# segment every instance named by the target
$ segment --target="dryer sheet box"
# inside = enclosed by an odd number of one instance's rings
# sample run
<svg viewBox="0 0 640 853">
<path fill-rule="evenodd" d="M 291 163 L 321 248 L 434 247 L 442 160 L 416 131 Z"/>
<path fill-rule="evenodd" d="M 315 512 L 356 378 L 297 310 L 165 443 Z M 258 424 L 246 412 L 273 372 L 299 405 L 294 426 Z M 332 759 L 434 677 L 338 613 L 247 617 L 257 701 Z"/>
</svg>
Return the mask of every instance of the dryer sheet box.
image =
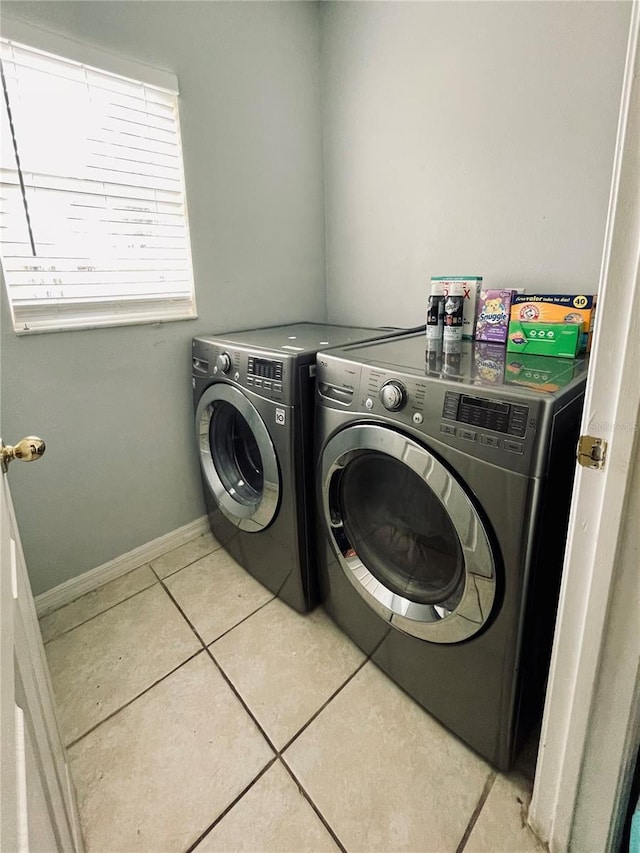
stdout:
<svg viewBox="0 0 640 853">
<path fill-rule="evenodd" d="M 573 294 L 519 294 L 514 296 L 511 307 L 510 320 L 524 322 L 559 323 L 571 323 L 584 324 L 579 345 L 579 352 L 589 352 L 591 347 L 595 317 L 597 295 Z"/>
<path fill-rule="evenodd" d="M 475 337 L 476 311 L 477 300 L 483 279 L 483 276 L 437 276 L 431 278 L 431 284 L 437 283 L 442 285 L 445 299 L 448 295 L 451 283 L 457 283 L 462 285 L 463 291 L 463 313 L 462 336 L 464 338 L 471 339 Z"/>
<path fill-rule="evenodd" d="M 524 322 L 512 320 L 509 325 L 507 352 L 525 353 L 529 355 L 541 355 L 565 358 L 575 358 L 577 354 L 582 335 L 583 328 L 582 324 L 572 323 L 558 323 Z"/>
<path fill-rule="evenodd" d="M 508 327 L 510 319 L 510 309 L 515 291 L 508 289 L 481 289 L 477 302 L 477 311 L 475 337 L 476 341 L 483 341 L 504 344 L 507 339 Z"/>
</svg>

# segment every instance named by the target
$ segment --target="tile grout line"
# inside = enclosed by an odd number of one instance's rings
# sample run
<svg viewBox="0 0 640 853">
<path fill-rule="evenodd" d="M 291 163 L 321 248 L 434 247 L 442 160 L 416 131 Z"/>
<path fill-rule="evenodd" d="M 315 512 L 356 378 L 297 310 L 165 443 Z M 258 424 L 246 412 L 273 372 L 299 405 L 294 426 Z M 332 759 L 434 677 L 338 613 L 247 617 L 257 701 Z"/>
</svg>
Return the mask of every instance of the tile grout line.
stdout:
<svg viewBox="0 0 640 853">
<path fill-rule="evenodd" d="M 456 849 L 455 853 L 462 853 L 476 824 L 481 812 L 493 786 L 498 774 L 496 770 L 492 770 L 486 780 L 482 792 L 461 839 Z"/>
<path fill-rule="evenodd" d="M 232 626 L 229 630 L 215 639 L 211 644 L 207 645 L 195 627 L 186 615 L 184 611 L 162 580 L 158 581 L 168 596 L 202 645 L 203 649 L 220 673 L 223 679 L 242 706 L 253 722 L 271 750 L 278 756 L 279 754 L 277 749 L 268 736 L 266 732 L 260 724 L 231 680 L 214 656 L 210 648 L 215 642 L 227 633 L 237 627 L 237 625 Z M 272 601 L 275 599 L 271 598 L 237 624 L 241 624 Z"/>
<path fill-rule="evenodd" d="M 116 607 L 125 602 L 150 589 L 159 582 L 155 578 L 149 585 L 126 596 L 115 603 L 98 612 L 78 623 L 43 642 L 45 646 L 70 633 L 77 628 L 84 626 L 98 617 L 112 610 Z M 131 571 L 137 571 L 141 566 Z M 54 613 L 58 611 L 51 611 Z M 72 605 L 74 602 L 70 602 Z"/>
<path fill-rule="evenodd" d="M 357 674 L 368 661 L 366 657 L 357 668 L 292 738 L 280 749 L 273 743 L 229 678 L 209 647 L 204 648 L 224 679 L 260 732 L 271 750 L 275 753 L 273 758 L 256 776 L 248 785 L 188 849 L 184 853 L 191 853 L 195 848 L 242 798 L 278 759 L 298 788 L 300 792 L 332 838 L 342 853 L 346 853 L 346 849 L 318 807 L 299 781 L 285 760 L 282 754 L 332 700 Z"/>
<path fill-rule="evenodd" d="M 166 579 L 173 576 L 183 570 L 192 566 L 196 563 L 205 558 L 210 556 L 218 551 L 223 550 L 223 547 L 220 543 L 218 546 L 185 564 L 175 569 L 162 577 L 157 572 L 152 563 L 160 559 L 164 554 L 142 565 L 149 565 L 151 569 L 159 581 L 161 582 Z"/>
<path fill-rule="evenodd" d="M 65 745 L 65 750 L 69 750 L 94 731 L 125 709 L 187 664 L 203 652 L 203 649 L 199 649 L 192 654 L 168 672 L 162 676 L 150 685 L 120 706 L 103 719 L 98 722 L 86 731 Z"/>
<path fill-rule="evenodd" d="M 320 714 L 346 686 L 350 683 L 369 661 L 369 657 L 365 657 L 350 676 L 341 684 L 336 689 L 312 715 L 307 721 L 285 744 L 279 752 L 283 753 L 298 739 L 315 720 Z"/>
<path fill-rule="evenodd" d="M 139 591 L 95 615 L 81 624 L 86 624 L 106 612 L 150 589 L 157 584 L 162 588 L 185 620 L 200 643 L 202 648 L 190 655 L 175 667 L 154 682 L 87 730 L 64 746 L 65 750 L 69 750 L 83 739 L 123 710 L 129 706 L 203 652 L 207 652 L 207 646 L 167 588 L 162 579 L 157 576 L 153 567 L 149 565 L 157 580 L 149 586 Z M 79 625 L 58 636 L 63 636 L 81 625 Z M 184 569 L 198 561 L 194 561 L 183 567 Z M 206 554 L 197 559 L 202 559 L 210 554 Z M 212 553 L 219 549 L 214 549 Z"/>
<path fill-rule="evenodd" d="M 164 590 L 173 604 L 174 604 L 191 629 L 200 643 L 202 648 L 190 655 L 139 693 L 114 710 L 107 716 L 96 723 L 84 732 L 64 746 L 65 750 L 69 750 L 87 736 L 112 718 L 166 679 L 192 660 L 204 651 L 213 660 L 212 656 L 208 649 L 206 644 L 184 613 L 162 581 L 159 578 L 157 582 Z M 155 586 L 155 581 L 151 586 L 137 592 L 118 603 L 129 600 Z M 270 742 L 260 726 L 258 726 L 261 732 L 273 750 L 275 751 L 275 747 Z M 241 698 L 238 697 L 256 724 L 258 725 L 253 715 L 249 712 Z M 101 614 L 97 614 L 81 624 L 86 624 Z M 251 615 L 264 607 L 269 601 L 259 607 Z M 106 612 L 118 606 L 117 604 L 102 612 Z M 233 691 L 237 696 L 237 693 L 231 684 L 230 685 Z M 215 665 L 220 669 L 219 664 L 214 660 Z M 64 633 L 69 633 L 75 629 L 70 629 Z M 222 672 L 223 675 L 228 682 L 226 675 Z M 81 627 L 79 625 L 74 627 Z M 54 640 L 48 641 L 53 642 Z"/>
<path fill-rule="evenodd" d="M 386 637 L 386 634 L 375 647 L 370 654 L 366 655 L 350 676 L 338 687 L 309 719 L 290 739 L 277 753 L 277 757 L 292 779 L 300 792 L 330 835 L 334 842 L 342 853 L 348 852 L 329 823 L 293 771 L 283 754 L 306 730 L 348 684 L 354 679 L 367 663 L 372 662 L 372 656 Z"/>
<path fill-rule="evenodd" d="M 270 604 L 276 599 L 276 596 L 274 595 L 250 613 L 207 644 L 207 648 L 213 645 L 228 634 Z"/>
<path fill-rule="evenodd" d="M 279 754 L 277 757 L 296 785 L 300 793 L 306 800 L 342 853 L 347 853 L 346 849 L 329 823 L 302 784 L 298 779 L 282 754 Z"/>
<path fill-rule="evenodd" d="M 75 739 L 64 745 L 65 750 L 69 750 L 99 727 L 136 701 L 200 654 L 207 651 L 206 645 L 166 587 L 159 577 L 156 582 L 132 595 L 117 604 L 123 603 L 150 589 L 158 583 L 165 592 L 170 600 L 176 607 L 185 620 L 200 643 L 202 648 L 187 657 L 175 667 L 155 681 L 146 688 L 109 714 Z M 81 624 L 86 624 L 102 614 L 98 614 Z M 118 606 L 116 604 L 101 613 L 107 612 Z"/>
<path fill-rule="evenodd" d="M 220 639 L 278 598 L 275 595 L 255 610 L 207 645 L 204 642 L 180 606 L 163 583 L 162 579 L 158 580 L 203 645 L 205 650 L 225 681 L 261 734 L 269 747 L 275 754 L 273 759 L 261 770 L 249 784 L 223 811 L 190 847 L 184 853 L 191 853 L 197 846 L 232 809 L 278 759 L 295 783 L 298 789 L 342 853 L 347 853 L 346 849 L 318 807 L 283 758 L 282 753 L 293 743 L 370 660 L 366 656 L 353 672 L 328 698 L 319 708 L 282 748 L 278 748 L 272 741 L 231 680 L 222 666 L 217 660 L 211 647 Z"/>
<path fill-rule="evenodd" d="M 342 853 L 347 853 L 346 849 L 329 823 L 304 787 L 295 775 L 284 758 L 283 754 L 304 732 L 319 715 L 356 676 L 371 659 L 371 655 L 366 655 L 361 662 L 351 674 L 325 701 L 307 721 L 285 744 L 282 748 L 277 748 L 271 740 L 225 672 L 222 666 L 216 659 L 211 648 L 221 637 L 233 630 L 237 626 L 233 626 L 209 645 L 205 649 L 225 680 L 261 733 L 269 746 L 275 753 L 275 757 L 255 778 L 245 790 L 224 811 L 203 834 L 185 853 L 192 853 L 195 847 L 220 821 L 240 800 L 244 795 L 273 764 L 278 759 L 297 786 L 299 791 L 323 825 Z M 242 620 L 238 625 L 245 621 L 278 597 L 274 596 Z M 381 645 L 382 640 L 376 646 L 371 654 Z"/>
<path fill-rule="evenodd" d="M 159 583 L 165 591 L 173 604 L 174 604 L 205 650 L 210 646 L 242 624 L 274 600 L 275 596 L 266 601 L 246 616 L 208 643 L 204 640 L 170 590 L 165 583 L 163 579 L 159 579 Z"/>
<path fill-rule="evenodd" d="M 363 660 L 355 669 L 335 690 L 325 701 L 312 715 L 307 721 L 285 744 L 279 752 L 284 753 L 304 732 L 319 715 L 333 700 L 358 674 L 368 662 L 376 663 L 372 660 L 372 656 L 386 637 L 389 632 L 389 630 L 382 639 L 374 648 L 370 654 L 364 656 Z"/>
<path fill-rule="evenodd" d="M 244 709 L 254 723 L 270 748 L 275 754 L 277 758 L 280 754 L 279 750 L 271 740 L 264 729 L 248 706 L 245 701 L 220 664 L 214 656 L 210 648 L 205 647 L 205 651 L 208 655 L 233 693 L 241 704 Z"/>
<path fill-rule="evenodd" d="M 206 643 L 173 595 L 162 579 L 159 579 L 158 582 L 168 597 L 170 601 L 176 608 L 191 630 L 205 651 L 207 647 Z"/>
<path fill-rule="evenodd" d="M 241 800 L 278 760 L 279 756 L 274 754 L 274 757 L 267 763 L 241 792 L 223 810 L 218 816 L 201 834 L 187 849 L 184 853 L 192 853 L 204 839 L 238 803 Z"/>
<path fill-rule="evenodd" d="M 196 844 L 200 842 L 240 800 L 244 795 L 273 764 L 277 760 L 279 760 L 293 780 L 302 794 L 342 852 L 346 853 L 346 849 L 339 840 L 336 834 L 310 796 L 295 776 L 284 759 L 282 754 L 291 744 L 342 689 L 359 671 L 367 662 L 366 658 L 349 678 L 344 682 L 298 732 L 280 749 L 273 743 L 253 713 L 228 677 L 221 665 L 215 658 L 210 648 L 206 646 L 205 650 L 208 654 L 226 682 L 262 735 L 270 748 L 275 753 L 274 757 L 252 781 L 247 787 L 216 819 L 198 840 Z M 185 853 L 190 853 L 196 847 L 194 843 Z"/>
<path fill-rule="evenodd" d="M 130 574 L 148 566 L 154 577 L 153 581 L 148 585 L 122 598 L 89 617 L 43 642 L 45 646 L 79 627 L 86 624 L 104 613 L 108 612 L 124 602 L 149 589 L 157 583 L 162 583 L 164 579 L 159 576 L 153 567 L 152 560 L 139 565 L 122 575 L 96 587 L 84 593 L 72 601 L 38 618 L 39 623 L 46 618 L 70 606 L 85 596 L 89 595 Z M 177 573 L 221 549 L 221 545 L 165 576 L 166 578 L 171 577 Z"/>
</svg>

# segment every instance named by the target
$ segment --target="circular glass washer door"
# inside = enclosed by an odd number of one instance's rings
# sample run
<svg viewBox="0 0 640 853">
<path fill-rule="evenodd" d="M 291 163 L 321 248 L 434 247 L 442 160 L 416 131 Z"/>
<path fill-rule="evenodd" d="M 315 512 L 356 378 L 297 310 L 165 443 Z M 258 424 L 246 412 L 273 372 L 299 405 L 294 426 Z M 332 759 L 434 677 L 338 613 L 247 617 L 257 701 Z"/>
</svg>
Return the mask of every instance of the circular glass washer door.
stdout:
<svg viewBox="0 0 640 853">
<path fill-rule="evenodd" d="M 495 562 L 485 524 L 462 486 L 442 463 L 423 446 L 392 429 L 376 425 L 351 425 L 327 442 L 321 461 L 322 502 L 324 521 L 342 570 L 358 592 L 378 614 L 406 633 L 432 642 L 453 643 L 465 640 L 480 631 L 490 617 L 496 596 Z"/>
<path fill-rule="evenodd" d="M 280 479 L 276 453 L 265 423 L 255 407 L 241 391 L 224 383 L 217 383 L 206 389 L 199 402 L 196 413 L 196 432 L 201 468 L 208 487 L 222 513 L 240 529 L 249 532 L 259 532 L 268 526 L 276 515 L 280 496 Z"/>
</svg>

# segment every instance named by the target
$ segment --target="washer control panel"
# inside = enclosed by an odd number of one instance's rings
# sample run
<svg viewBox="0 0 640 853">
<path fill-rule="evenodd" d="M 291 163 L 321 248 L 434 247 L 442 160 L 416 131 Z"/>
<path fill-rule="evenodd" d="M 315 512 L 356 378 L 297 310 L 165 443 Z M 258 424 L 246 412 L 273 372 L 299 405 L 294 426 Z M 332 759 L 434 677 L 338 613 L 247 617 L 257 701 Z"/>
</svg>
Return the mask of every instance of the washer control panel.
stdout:
<svg viewBox="0 0 640 853">
<path fill-rule="evenodd" d="M 335 371 L 333 365 L 318 371 L 319 390 L 325 404 L 382 417 L 397 424 L 417 431 L 430 441 L 448 445 L 485 460 L 526 473 L 532 464 L 541 413 L 536 402 L 514 399 L 471 387 L 467 390 L 439 381 L 404 373 L 400 374 L 381 368 L 362 366 L 360 383 L 347 388 L 343 381 L 345 368 L 351 364 L 341 364 L 342 371 Z"/>
<path fill-rule="evenodd" d="M 283 367 L 283 362 L 278 360 L 262 358 L 248 355 L 248 372 L 253 375 L 258 377 L 262 377 L 268 380 L 282 381 Z"/>
<path fill-rule="evenodd" d="M 422 418 L 426 395 L 427 381 L 405 376 L 400 379 L 385 370 L 364 367 L 362 371 L 360 390 L 362 397 L 360 401 L 366 410 L 372 412 L 392 412 L 401 420 L 421 424 L 422 420 L 413 416 L 418 415 Z"/>
<path fill-rule="evenodd" d="M 261 387 L 267 390 L 273 390 L 277 392 L 282 392 L 283 368 L 283 362 L 279 360 L 270 359 L 249 355 L 247 361 L 247 385 L 259 388 Z"/>
<path fill-rule="evenodd" d="M 504 400 L 488 398 L 447 391 L 445 395 L 442 417 L 448 419 L 480 429 L 509 434 L 521 438 L 525 438 L 529 410 L 527 406 L 506 402 Z"/>
<path fill-rule="evenodd" d="M 288 398 L 292 392 L 290 386 L 290 372 L 288 360 L 258 356 L 253 352 L 221 345 L 204 340 L 193 340 L 192 373 L 194 389 L 198 379 L 223 379 L 232 382 L 238 386 L 254 392 L 265 398 L 284 403 L 288 403 Z"/>
</svg>

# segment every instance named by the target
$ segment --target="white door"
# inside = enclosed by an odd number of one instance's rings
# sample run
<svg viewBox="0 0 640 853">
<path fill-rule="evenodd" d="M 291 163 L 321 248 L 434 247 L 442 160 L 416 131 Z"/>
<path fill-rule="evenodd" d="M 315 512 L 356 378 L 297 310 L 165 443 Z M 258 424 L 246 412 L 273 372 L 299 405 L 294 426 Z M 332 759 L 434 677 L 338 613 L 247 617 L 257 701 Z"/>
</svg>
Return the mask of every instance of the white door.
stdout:
<svg viewBox="0 0 640 853">
<path fill-rule="evenodd" d="M 608 219 L 600 281 L 598 316 L 585 399 L 582 434 L 606 442 L 603 466 L 577 469 L 559 610 L 535 783 L 529 821 L 553 853 L 569 851 L 597 851 L 603 853 L 619 850 L 633 771 L 640 743 L 640 574 L 637 563 L 640 552 L 640 344 L 640 2 L 635 0 L 632 11 Z"/>
<path fill-rule="evenodd" d="M 54 710 L 51 686 L 44 650 L 12 504 L 6 470 L 2 470 L 0 491 L 0 825 L 0 850 L 30 853 L 83 850 L 74 792 Z"/>
</svg>

